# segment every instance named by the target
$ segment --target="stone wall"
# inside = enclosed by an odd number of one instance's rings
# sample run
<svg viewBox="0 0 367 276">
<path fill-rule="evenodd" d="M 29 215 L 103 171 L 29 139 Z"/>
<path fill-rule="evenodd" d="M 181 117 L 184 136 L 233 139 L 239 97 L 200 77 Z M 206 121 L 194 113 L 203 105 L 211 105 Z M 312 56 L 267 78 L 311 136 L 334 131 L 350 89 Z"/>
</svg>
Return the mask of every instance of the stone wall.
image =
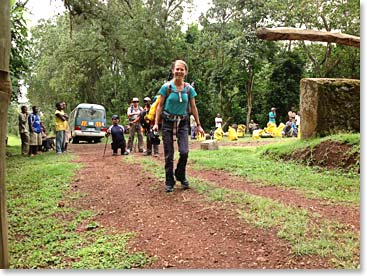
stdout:
<svg viewBox="0 0 367 276">
<path fill-rule="evenodd" d="M 307 78 L 301 80 L 300 95 L 301 129 L 301 138 L 304 139 L 318 136 L 322 137 L 328 135 L 343 132 L 360 132 L 360 81 L 352 79 L 339 79 L 317 78 Z"/>
</svg>

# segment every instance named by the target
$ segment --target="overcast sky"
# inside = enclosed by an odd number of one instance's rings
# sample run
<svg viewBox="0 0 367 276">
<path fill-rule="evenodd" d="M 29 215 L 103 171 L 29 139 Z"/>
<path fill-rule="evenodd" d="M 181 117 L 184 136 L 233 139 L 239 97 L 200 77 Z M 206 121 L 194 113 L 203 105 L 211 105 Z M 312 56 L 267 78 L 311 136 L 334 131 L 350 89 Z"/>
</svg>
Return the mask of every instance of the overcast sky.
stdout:
<svg viewBox="0 0 367 276">
<path fill-rule="evenodd" d="M 29 9 L 31 14 L 28 15 L 27 18 L 29 21 L 29 26 L 33 26 L 37 24 L 38 20 L 43 19 L 47 19 L 53 16 L 64 12 L 65 10 L 64 5 L 62 0 L 29 0 L 27 4 L 27 8 Z M 212 0 L 193 0 L 195 7 L 192 13 L 186 16 L 185 17 L 185 21 L 189 22 L 190 21 L 192 22 L 197 20 L 201 13 L 207 10 L 211 1 Z"/>
</svg>

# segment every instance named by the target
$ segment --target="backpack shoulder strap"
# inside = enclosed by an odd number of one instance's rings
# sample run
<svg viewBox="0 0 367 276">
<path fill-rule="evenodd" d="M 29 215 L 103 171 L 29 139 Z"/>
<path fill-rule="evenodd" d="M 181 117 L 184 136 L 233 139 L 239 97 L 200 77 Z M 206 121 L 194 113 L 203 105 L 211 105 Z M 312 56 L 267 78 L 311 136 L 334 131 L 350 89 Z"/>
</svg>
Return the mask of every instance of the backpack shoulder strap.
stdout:
<svg viewBox="0 0 367 276">
<path fill-rule="evenodd" d="M 170 94 L 172 89 L 171 84 L 171 82 L 170 82 L 167 88 L 166 94 L 166 98 L 168 98 L 169 94 Z"/>
<path fill-rule="evenodd" d="M 184 89 L 186 89 L 186 94 L 187 92 L 189 98 L 190 100 L 190 95 L 191 87 L 192 87 L 189 83 L 185 82 L 184 85 Z"/>
</svg>

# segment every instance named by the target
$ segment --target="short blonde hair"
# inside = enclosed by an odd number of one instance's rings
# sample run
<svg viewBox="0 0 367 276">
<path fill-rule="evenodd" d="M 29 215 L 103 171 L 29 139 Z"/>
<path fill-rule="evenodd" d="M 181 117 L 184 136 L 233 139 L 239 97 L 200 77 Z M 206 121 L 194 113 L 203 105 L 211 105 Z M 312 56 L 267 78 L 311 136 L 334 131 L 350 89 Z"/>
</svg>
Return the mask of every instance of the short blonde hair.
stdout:
<svg viewBox="0 0 367 276">
<path fill-rule="evenodd" d="M 181 64 L 185 66 L 186 74 L 188 74 L 188 66 L 186 62 L 182 60 L 175 60 L 172 64 L 172 69 L 171 67 L 172 71 L 173 71 L 176 65 L 177 64 Z"/>
</svg>

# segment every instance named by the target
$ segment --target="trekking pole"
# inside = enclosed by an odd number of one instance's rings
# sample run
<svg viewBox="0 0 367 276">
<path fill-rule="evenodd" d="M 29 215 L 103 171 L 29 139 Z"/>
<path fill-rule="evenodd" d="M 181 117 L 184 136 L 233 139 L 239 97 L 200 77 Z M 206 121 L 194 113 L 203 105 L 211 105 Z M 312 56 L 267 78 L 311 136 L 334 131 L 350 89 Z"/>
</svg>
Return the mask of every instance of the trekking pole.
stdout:
<svg viewBox="0 0 367 276">
<path fill-rule="evenodd" d="M 106 148 L 107 148 L 107 144 L 109 136 L 107 136 L 107 137 L 104 150 L 103 157 L 105 156 Z"/>
</svg>

